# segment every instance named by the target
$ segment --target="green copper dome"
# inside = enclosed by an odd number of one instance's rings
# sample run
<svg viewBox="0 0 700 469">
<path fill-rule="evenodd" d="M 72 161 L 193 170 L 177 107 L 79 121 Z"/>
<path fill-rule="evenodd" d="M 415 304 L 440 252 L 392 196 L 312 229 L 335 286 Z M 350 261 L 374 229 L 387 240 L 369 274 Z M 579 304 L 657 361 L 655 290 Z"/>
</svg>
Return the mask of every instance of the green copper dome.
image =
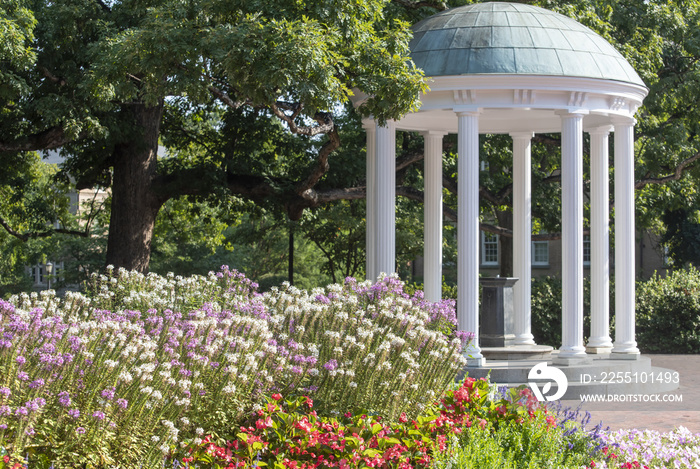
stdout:
<svg viewBox="0 0 700 469">
<path fill-rule="evenodd" d="M 534 6 L 517 3 L 491 2 L 467 5 L 442 12 L 420 22 L 413 27 L 414 37 L 411 43 L 411 56 L 416 65 L 424 70 L 425 74 L 432 77 L 471 74 L 511 74 L 580 77 L 613 80 L 644 86 L 643 81 L 622 55 L 601 36 L 572 19 L 557 13 Z"/>
</svg>

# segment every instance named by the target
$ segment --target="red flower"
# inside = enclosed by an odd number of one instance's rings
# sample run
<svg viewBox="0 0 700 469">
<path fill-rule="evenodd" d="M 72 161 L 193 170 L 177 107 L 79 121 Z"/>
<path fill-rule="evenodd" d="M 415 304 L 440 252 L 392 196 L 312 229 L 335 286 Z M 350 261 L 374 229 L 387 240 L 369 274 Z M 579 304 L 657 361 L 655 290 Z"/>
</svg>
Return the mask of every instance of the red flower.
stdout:
<svg viewBox="0 0 700 469">
<path fill-rule="evenodd" d="M 3 458 L 3 462 L 6 463 L 8 463 L 10 458 L 9 459 L 9 455 L 5 455 Z"/>
<path fill-rule="evenodd" d="M 278 393 L 275 393 L 271 396 L 273 400 L 277 401 L 281 399 L 282 399 L 282 395 Z"/>
<path fill-rule="evenodd" d="M 408 420 L 405 412 L 402 412 L 399 418 L 399 421 L 402 423 L 406 423 Z"/>
</svg>

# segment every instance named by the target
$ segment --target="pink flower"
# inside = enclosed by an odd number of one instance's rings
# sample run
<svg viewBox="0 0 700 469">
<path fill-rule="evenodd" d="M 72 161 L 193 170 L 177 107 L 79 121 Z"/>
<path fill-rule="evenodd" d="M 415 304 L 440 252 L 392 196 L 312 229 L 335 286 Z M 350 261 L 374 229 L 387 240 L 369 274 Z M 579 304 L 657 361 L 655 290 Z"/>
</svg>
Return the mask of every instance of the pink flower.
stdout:
<svg viewBox="0 0 700 469">
<path fill-rule="evenodd" d="M 272 420 L 269 416 L 265 419 L 258 419 L 256 422 L 256 428 L 259 429 L 264 429 L 270 427 L 272 427 Z"/>
</svg>

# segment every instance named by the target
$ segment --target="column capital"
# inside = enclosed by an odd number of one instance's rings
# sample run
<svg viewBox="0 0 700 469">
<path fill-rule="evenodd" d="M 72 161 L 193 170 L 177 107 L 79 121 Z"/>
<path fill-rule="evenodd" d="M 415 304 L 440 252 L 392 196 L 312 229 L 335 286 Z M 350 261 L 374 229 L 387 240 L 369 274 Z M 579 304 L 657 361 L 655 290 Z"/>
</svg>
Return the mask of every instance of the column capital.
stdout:
<svg viewBox="0 0 700 469">
<path fill-rule="evenodd" d="M 479 108 L 470 108 L 456 107 L 452 109 L 456 113 L 458 117 L 467 116 L 473 116 L 477 117 L 481 114 L 482 110 Z"/>
<path fill-rule="evenodd" d="M 612 124 L 616 127 L 627 126 L 634 126 L 637 122 L 635 118 L 626 116 L 615 116 L 611 117 L 611 119 Z"/>
<path fill-rule="evenodd" d="M 363 129 L 367 130 L 371 130 L 374 131 L 376 127 L 376 122 L 373 117 L 369 117 L 367 118 L 363 118 L 362 121 L 362 125 Z"/>
<path fill-rule="evenodd" d="M 523 131 L 519 132 L 512 132 L 508 134 L 515 140 L 518 139 L 525 139 L 529 140 L 533 138 L 534 136 L 534 132 L 528 131 Z"/>
<path fill-rule="evenodd" d="M 427 130 L 425 131 L 418 132 L 424 137 L 430 136 L 443 137 L 449 133 L 447 131 L 437 130 Z"/>
<path fill-rule="evenodd" d="M 563 109 L 555 111 L 555 114 L 563 118 L 568 117 L 582 117 L 588 115 L 589 111 L 585 109 L 579 109 Z"/>
<path fill-rule="evenodd" d="M 613 131 L 613 126 L 611 125 L 603 125 L 594 127 L 588 128 L 583 130 L 591 135 L 606 135 Z"/>
</svg>

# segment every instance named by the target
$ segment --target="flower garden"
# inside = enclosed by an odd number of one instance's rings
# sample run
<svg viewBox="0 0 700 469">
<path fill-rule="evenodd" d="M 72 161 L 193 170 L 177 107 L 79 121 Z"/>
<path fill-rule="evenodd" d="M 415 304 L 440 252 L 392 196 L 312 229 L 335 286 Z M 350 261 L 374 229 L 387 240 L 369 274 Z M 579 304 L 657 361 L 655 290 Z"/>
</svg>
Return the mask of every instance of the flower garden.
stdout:
<svg viewBox="0 0 700 469">
<path fill-rule="evenodd" d="M 170 467 L 229 468 L 265 467 L 286 468 L 455 468 L 460 467 L 551 468 L 692 468 L 700 466 L 700 437 L 681 428 L 669 434 L 635 431 L 614 433 L 589 425 L 585 412 L 542 407 L 527 389 L 500 390 L 486 381 L 469 378 L 454 382 L 465 363 L 463 351 L 471 337 L 457 332 L 454 305 L 449 299 L 436 304 L 425 301 L 420 291 L 407 295 L 399 278 L 388 276 L 374 283 L 346 279 L 345 283 L 307 292 L 285 285 L 262 295 L 245 275 L 225 268 L 206 277 L 147 276 L 121 270 L 94 277 L 84 293 L 69 293 L 61 299 L 49 291 L 0 300 L 0 468 L 147 468 Z"/>
</svg>

